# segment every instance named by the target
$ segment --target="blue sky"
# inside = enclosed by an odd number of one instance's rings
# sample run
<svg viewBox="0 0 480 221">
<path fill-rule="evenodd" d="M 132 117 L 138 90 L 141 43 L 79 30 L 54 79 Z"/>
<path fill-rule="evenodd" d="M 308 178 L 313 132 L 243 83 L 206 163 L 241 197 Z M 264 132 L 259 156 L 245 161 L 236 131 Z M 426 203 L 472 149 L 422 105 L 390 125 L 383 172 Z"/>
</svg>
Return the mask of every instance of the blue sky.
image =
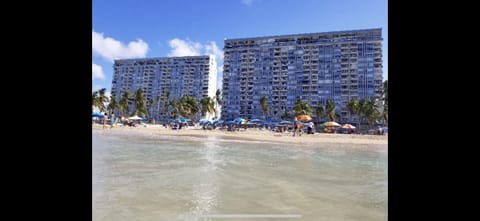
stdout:
<svg viewBox="0 0 480 221">
<path fill-rule="evenodd" d="M 106 88 L 109 93 L 111 89 L 113 59 L 177 56 L 214 54 L 217 60 L 219 80 L 223 64 L 223 53 L 224 39 L 305 33 L 337 31 L 373 28 L 382 28 L 383 46 L 384 80 L 388 79 L 388 39 L 387 0 L 128 0 L 92 0 L 92 7 L 92 90 Z"/>
</svg>

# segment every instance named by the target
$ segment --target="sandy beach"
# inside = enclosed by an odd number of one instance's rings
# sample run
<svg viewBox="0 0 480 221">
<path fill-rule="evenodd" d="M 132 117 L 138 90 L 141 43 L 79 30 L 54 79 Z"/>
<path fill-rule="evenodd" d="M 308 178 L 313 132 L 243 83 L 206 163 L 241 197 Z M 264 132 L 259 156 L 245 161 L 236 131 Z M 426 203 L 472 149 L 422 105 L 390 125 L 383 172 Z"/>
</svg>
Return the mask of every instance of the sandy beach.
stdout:
<svg viewBox="0 0 480 221">
<path fill-rule="evenodd" d="M 325 143 L 350 144 L 369 144 L 388 145 L 388 135 L 369 135 L 347 134 L 328 134 L 324 133 L 306 134 L 305 133 L 300 136 L 293 137 L 291 132 L 281 133 L 266 130 L 252 129 L 242 130 L 233 132 L 221 130 L 203 130 L 199 127 L 190 127 L 177 130 L 168 129 L 160 125 L 151 125 L 132 127 L 118 125 L 112 128 L 108 124 L 105 129 L 102 129 L 102 125 L 94 124 L 91 129 L 102 130 L 104 133 L 113 134 L 117 133 L 122 134 L 135 134 L 154 135 L 199 137 L 215 136 L 220 138 L 242 140 L 246 140 L 272 142 L 289 143 L 295 144 L 310 145 Z"/>
</svg>

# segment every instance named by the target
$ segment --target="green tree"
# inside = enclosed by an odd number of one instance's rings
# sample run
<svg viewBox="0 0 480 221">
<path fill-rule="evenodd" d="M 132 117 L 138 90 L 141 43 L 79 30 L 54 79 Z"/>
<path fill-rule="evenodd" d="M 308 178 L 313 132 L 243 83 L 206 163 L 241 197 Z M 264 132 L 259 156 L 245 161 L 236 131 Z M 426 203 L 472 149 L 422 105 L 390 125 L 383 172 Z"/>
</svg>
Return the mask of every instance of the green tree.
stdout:
<svg viewBox="0 0 480 221">
<path fill-rule="evenodd" d="M 158 95 L 157 95 L 156 99 L 157 107 L 156 116 L 154 116 L 158 118 L 160 116 L 158 116 L 160 112 L 160 105 L 162 101 L 162 96 Z"/>
<path fill-rule="evenodd" d="M 172 116 L 169 111 L 169 106 L 177 105 L 176 104 L 176 102 L 174 102 L 174 99 L 171 99 L 171 92 L 169 91 L 167 91 L 165 95 L 164 100 L 163 102 L 164 106 L 163 112 L 164 116 L 168 116 L 172 117 Z M 177 111 L 178 113 L 178 108 Z"/>
<path fill-rule="evenodd" d="M 152 110 L 154 106 L 154 100 L 151 98 L 147 100 L 147 106 L 148 112 L 148 116 L 151 117 L 152 115 L 153 110 Z"/>
<path fill-rule="evenodd" d="M 186 96 L 181 97 L 178 104 L 178 109 L 180 113 L 183 117 L 187 117 L 191 119 L 193 119 L 196 114 L 197 114 L 199 110 L 198 106 L 199 106 L 197 101 L 194 97 L 186 95 Z"/>
<path fill-rule="evenodd" d="M 109 112 L 113 112 L 117 110 L 119 107 L 119 103 L 118 105 L 117 99 L 115 94 L 113 94 L 113 96 L 112 94 L 110 98 L 110 102 L 107 107 L 107 108 Z"/>
<path fill-rule="evenodd" d="M 98 98 L 98 91 L 94 91 L 93 93 L 92 91 L 92 108 L 93 108 L 97 107 L 98 108 L 97 104 Z"/>
<path fill-rule="evenodd" d="M 384 120 L 386 125 L 388 125 L 388 80 L 385 80 L 384 83 L 382 93 L 382 97 L 384 102 L 383 107 L 383 111 L 381 116 Z"/>
<path fill-rule="evenodd" d="M 207 96 L 200 98 L 200 108 L 202 116 L 205 116 L 206 118 L 207 113 L 211 113 L 209 114 L 215 113 L 216 115 L 215 103 L 214 99 L 211 98 Z"/>
<path fill-rule="evenodd" d="M 352 98 L 347 104 L 347 106 L 346 106 L 351 115 L 358 115 L 359 110 L 359 106 L 357 101 L 356 100 Z"/>
<path fill-rule="evenodd" d="M 294 115 L 297 116 L 301 114 L 304 114 L 311 115 L 312 111 L 311 108 L 306 101 L 298 100 L 297 100 L 294 107 Z"/>
<path fill-rule="evenodd" d="M 168 116 L 170 116 L 170 118 L 177 118 L 178 114 L 180 114 L 181 105 L 180 100 L 174 99 L 170 99 L 167 105 L 167 107 L 172 107 L 172 110 L 168 112 Z"/>
<path fill-rule="evenodd" d="M 375 122 L 381 116 L 378 110 L 378 106 L 376 98 L 372 97 L 366 102 L 365 111 L 364 113 L 368 123 L 371 130 L 372 126 Z"/>
<path fill-rule="evenodd" d="M 107 96 L 106 95 L 106 88 L 102 88 L 97 92 L 93 92 L 92 95 L 92 104 L 93 106 L 98 108 L 100 112 L 106 112 L 107 109 L 106 104 L 109 100 Z"/>
<path fill-rule="evenodd" d="M 386 125 L 388 125 L 388 104 L 384 104 L 383 108 L 383 112 L 382 112 L 381 116 L 384 120 Z"/>
<path fill-rule="evenodd" d="M 267 102 L 267 96 L 264 94 L 263 94 L 259 101 L 261 106 L 261 108 L 263 115 L 264 120 L 266 120 L 266 113 L 268 113 L 268 107 L 269 109 Z"/>
<path fill-rule="evenodd" d="M 331 101 L 332 100 L 327 100 L 326 103 L 326 113 L 331 121 L 335 121 L 336 117 L 337 117 L 336 110 L 336 106 L 335 102 Z"/>
<path fill-rule="evenodd" d="M 124 91 L 124 94 L 123 92 L 122 97 L 119 103 L 120 103 L 120 110 L 123 116 L 128 117 L 129 113 L 129 101 L 131 98 L 131 93 L 128 91 Z"/>
<path fill-rule="evenodd" d="M 143 117 L 147 114 L 146 107 L 146 99 L 141 88 L 138 88 L 135 92 L 134 101 L 135 99 L 135 112 L 134 110 L 135 115 L 141 116 Z"/>
<path fill-rule="evenodd" d="M 361 131 L 361 124 L 364 118 L 365 114 L 367 110 L 367 102 L 365 98 L 360 98 L 362 99 L 358 100 L 358 113 L 357 111 L 358 117 L 358 127 Z"/>
<path fill-rule="evenodd" d="M 315 108 L 315 112 L 318 122 L 320 122 L 322 117 L 324 113 L 324 109 L 323 106 L 319 105 L 316 107 Z"/>
</svg>

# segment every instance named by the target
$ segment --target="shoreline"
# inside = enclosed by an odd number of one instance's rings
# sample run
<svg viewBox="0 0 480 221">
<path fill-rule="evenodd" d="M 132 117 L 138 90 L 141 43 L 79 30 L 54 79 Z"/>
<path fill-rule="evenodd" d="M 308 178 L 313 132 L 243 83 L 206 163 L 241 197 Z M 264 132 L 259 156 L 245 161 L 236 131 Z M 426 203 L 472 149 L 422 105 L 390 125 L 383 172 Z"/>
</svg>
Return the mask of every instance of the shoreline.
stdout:
<svg viewBox="0 0 480 221">
<path fill-rule="evenodd" d="M 103 125 L 95 124 L 92 127 L 92 131 L 102 131 L 109 134 L 126 134 L 132 135 L 136 134 L 161 136 L 184 137 L 200 138 L 211 137 L 216 137 L 221 139 L 230 140 L 258 141 L 280 143 L 307 145 L 326 144 L 363 144 L 384 145 L 388 145 L 388 135 L 370 135 L 348 134 L 329 134 L 325 133 L 305 134 L 293 137 L 291 132 L 283 133 L 274 132 L 266 130 L 253 129 L 249 129 L 245 131 L 237 131 L 203 130 L 200 128 L 190 127 L 179 130 L 168 129 L 160 125 L 151 125 L 134 127 L 122 126 L 114 126 L 112 129 L 108 124 L 104 130 Z"/>
</svg>

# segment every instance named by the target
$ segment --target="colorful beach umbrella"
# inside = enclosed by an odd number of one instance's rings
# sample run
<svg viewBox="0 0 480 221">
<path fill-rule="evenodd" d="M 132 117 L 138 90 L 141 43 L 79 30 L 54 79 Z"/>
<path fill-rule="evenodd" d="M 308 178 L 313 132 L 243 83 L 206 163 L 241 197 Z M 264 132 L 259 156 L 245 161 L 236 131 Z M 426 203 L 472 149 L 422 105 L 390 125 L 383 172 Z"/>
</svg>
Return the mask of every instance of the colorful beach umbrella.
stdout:
<svg viewBox="0 0 480 221">
<path fill-rule="evenodd" d="M 347 129 L 355 129 L 356 127 L 350 124 L 344 124 L 342 127 L 342 128 Z"/>
<path fill-rule="evenodd" d="M 311 121 L 312 119 L 309 115 L 303 114 L 302 115 L 298 115 L 296 118 L 298 119 L 296 120 L 303 121 Z"/>
<path fill-rule="evenodd" d="M 323 127 L 327 127 L 342 126 L 336 122 L 332 121 L 328 121 L 330 122 L 326 122 L 322 124 Z"/>
</svg>

